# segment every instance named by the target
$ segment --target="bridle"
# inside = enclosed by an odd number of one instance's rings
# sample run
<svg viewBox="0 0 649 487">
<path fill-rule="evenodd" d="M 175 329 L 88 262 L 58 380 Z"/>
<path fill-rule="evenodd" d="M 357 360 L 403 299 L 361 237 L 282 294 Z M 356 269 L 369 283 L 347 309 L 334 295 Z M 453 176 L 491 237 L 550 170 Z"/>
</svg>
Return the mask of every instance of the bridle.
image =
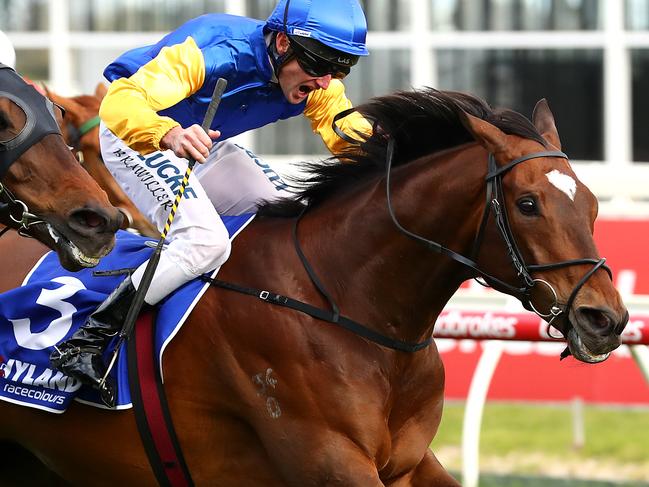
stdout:
<svg viewBox="0 0 649 487">
<path fill-rule="evenodd" d="M 438 243 L 405 229 L 396 218 L 390 196 L 390 178 L 395 142 L 391 137 L 387 144 L 386 167 L 386 189 L 388 210 L 393 222 L 402 233 L 422 243 L 435 252 L 443 254 L 472 269 L 490 286 L 496 285 L 505 289 L 520 300 L 525 308 L 533 312 L 551 324 L 554 320 L 562 315 L 567 315 L 579 291 L 593 274 L 602 267 L 612 279 L 612 273 L 609 267 L 605 265 L 606 258 L 596 259 L 590 258 L 574 259 L 548 264 L 526 264 L 513 236 L 504 202 L 504 195 L 502 177 L 519 164 L 534 159 L 548 157 L 558 157 L 568 160 L 568 156 L 560 151 L 545 151 L 528 154 L 516 159 L 501 167 L 497 166 L 494 155 L 489 153 L 486 181 L 486 202 L 480 226 L 473 245 L 471 259 Z M 507 253 L 518 278 L 520 286 L 516 287 L 483 271 L 476 261 L 484 236 L 484 232 L 492 210 L 497 227 L 505 245 Z M 554 287 L 546 280 L 532 277 L 532 273 L 562 268 L 581 264 L 592 264 L 592 268 L 583 276 L 573 289 L 566 303 L 561 305 Z M 554 302 L 547 313 L 540 312 L 532 303 L 531 292 L 538 283 L 550 289 Z"/>
<path fill-rule="evenodd" d="M 574 259 L 550 264 L 526 265 L 515 241 L 507 218 L 502 181 L 503 176 L 518 164 L 533 159 L 545 157 L 569 158 L 561 151 L 546 151 L 529 154 L 514 160 L 502 167 L 497 167 L 494 155 L 489 154 L 486 181 L 486 202 L 480 227 L 475 237 L 471 259 L 405 228 L 397 220 L 391 200 L 390 181 L 395 142 L 391 136 L 387 142 L 386 165 L 386 192 L 388 213 L 398 230 L 436 252 L 447 256 L 472 269 L 490 285 L 494 284 L 505 289 L 518 298 L 524 306 L 548 322 L 548 327 L 559 316 L 567 314 L 580 289 L 598 269 L 604 268 L 612 278 L 611 270 L 605 265 L 605 259 Z M 337 325 L 384 347 L 403 352 L 413 353 L 428 347 L 433 341 L 432 335 L 422 342 L 408 342 L 384 335 L 340 313 L 339 307 L 318 277 L 301 248 L 297 232 L 298 224 L 310 207 L 307 203 L 295 220 L 292 231 L 292 238 L 296 252 L 310 280 L 329 305 L 328 311 L 296 299 L 267 290 L 248 287 L 214 278 L 203 276 L 204 280 L 216 286 L 236 292 L 249 295 L 271 304 L 292 309 L 329 323 Z M 492 210 L 498 228 L 506 246 L 508 255 L 519 279 L 520 287 L 516 287 L 483 271 L 476 261 L 489 217 Z M 592 268 L 584 275 L 574 288 L 566 304 L 561 306 L 556 292 L 551 284 L 544 280 L 531 277 L 533 272 L 556 269 L 579 264 L 593 264 Z M 546 315 L 536 309 L 531 301 L 531 291 L 536 285 L 541 283 L 549 288 L 554 297 L 554 303 Z M 361 145 L 362 141 L 348 136 L 336 125 L 336 121 L 356 110 L 352 108 L 335 115 L 332 125 L 334 131 L 343 139 L 353 144 Z"/>
<path fill-rule="evenodd" d="M 7 98 L 20 107 L 25 114 L 25 124 L 17 135 L 6 141 L 0 141 L 0 180 L 4 177 L 10 166 L 20 158 L 23 153 L 47 135 L 52 134 L 61 134 L 54 113 L 54 104 L 47 98 L 38 93 L 33 87 L 28 84 L 9 67 L 0 62 L 0 96 Z M 16 229 L 21 236 L 28 236 L 29 226 L 45 222 L 30 211 L 25 203 L 14 196 L 4 184 L 0 183 L 0 222 L 7 227 L 0 231 L 0 237 L 10 228 Z"/>
<path fill-rule="evenodd" d="M 4 235 L 9 229 L 13 229 L 17 231 L 20 236 L 32 238 L 28 232 L 30 227 L 37 224 L 46 223 L 40 217 L 30 212 L 27 205 L 22 201 L 16 198 L 7 187 L 0 182 L 0 223 L 6 225 L 4 229 L 0 230 L 0 237 Z"/>
<path fill-rule="evenodd" d="M 70 144 L 72 149 L 75 153 L 77 159 L 81 165 L 85 167 L 85 157 L 83 153 L 84 147 L 83 138 L 95 128 L 100 125 L 100 117 L 96 115 L 85 121 L 77 127 L 71 123 L 68 124 L 67 128 L 70 139 Z M 100 159 L 101 155 L 99 155 Z"/>
</svg>

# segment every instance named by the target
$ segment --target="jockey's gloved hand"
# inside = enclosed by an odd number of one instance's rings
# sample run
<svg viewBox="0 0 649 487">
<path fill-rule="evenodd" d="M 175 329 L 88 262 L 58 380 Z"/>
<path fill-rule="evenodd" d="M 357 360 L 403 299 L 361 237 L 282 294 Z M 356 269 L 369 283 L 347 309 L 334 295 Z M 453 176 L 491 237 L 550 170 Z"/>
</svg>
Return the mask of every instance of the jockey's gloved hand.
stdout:
<svg viewBox="0 0 649 487">
<path fill-rule="evenodd" d="M 179 157 L 187 159 L 193 158 L 197 162 L 204 163 L 212 146 L 212 141 L 220 137 L 221 133 L 219 131 L 211 130 L 207 134 L 198 123 L 186 128 L 177 125 L 164 135 L 160 141 L 160 147 L 163 149 L 170 149 Z"/>
</svg>

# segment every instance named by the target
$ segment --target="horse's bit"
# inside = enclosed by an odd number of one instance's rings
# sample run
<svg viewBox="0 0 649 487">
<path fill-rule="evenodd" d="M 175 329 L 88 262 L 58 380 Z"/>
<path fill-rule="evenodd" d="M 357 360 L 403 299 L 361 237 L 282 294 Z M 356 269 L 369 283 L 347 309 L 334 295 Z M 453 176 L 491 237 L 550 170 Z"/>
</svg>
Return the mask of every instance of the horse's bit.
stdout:
<svg viewBox="0 0 649 487">
<path fill-rule="evenodd" d="M 389 139 L 387 150 L 387 166 L 386 185 L 388 209 L 394 223 L 401 232 L 423 243 L 432 250 L 448 256 L 460 263 L 475 270 L 487 283 L 493 283 L 508 290 L 520 300 L 525 308 L 533 312 L 551 324 L 557 318 L 563 314 L 567 315 L 579 291 L 587 281 L 598 269 L 604 268 L 612 279 L 612 273 L 609 267 L 605 265 L 606 258 L 596 259 L 588 258 L 568 260 L 555 263 L 530 265 L 526 264 L 516 243 L 508 221 L 502 182 L 503 175 L 522 162 L 542 157 L 559 157 L 568 160 L 568 156 L 560 151 L 545 151 L 529 154 L 514 160 L 502 167 L 498 167 L 493 154 L 489 154 L 486 197 L 487 200 L 479 230 L 474 242 L 471 258 L 466 257 L 431 240 L 406 230 L 397 220 L 390 199 L 390 179 L 391 167 L 394 150 L 394 139 Z M 495 222 L 506 247 L 508 255 L 522 287 L 515 287 L 481 270 L 475 260 L 481 245 L 489 214 L 493 210 Z M 593 266 L 580 280 L 573 289 L 565 305 L 561 306 L 556 292 L 553 286 L 545 280 L 531 277 L 531 273 L 540 271 L 551 270 L 581 264 L 592 264 Z M 535 308 L 531 300 L 531 291 L 538 284 L 544 284 L 552 293 L 554 302 L 546 314 Z"/>
<path fill-rule="evenodd" d="M 23 201 L 16 199 L 6 186 L 0 183 L 0 213 L 0 222 L 6 225 L 5 229 L 0 230 L 0 237 L 10 229 L 15 229 L 20 236 L 32 238 L 28 231 L 30 226 L 44 222 L 40 217 L 30 212 L 27 206 Z"/>
<path fill-rule="evenodd" d="M 488 163 L 487 186 L 487 199 L 480 228 L 474 241 L 472 258 L 468 258 L 435 242 L 407 230 L 398 222 L 391 203 L 390 192 L 390 177 L 395 144 L 394 139 L 390 138 L 387 145 L 386 166 L 386 187 L 388 211 L 397 229 L 406 235 L 422 243 L 432 250 L 445 255 L 470 268 L 489 283 L 494 283 L 506 289 L 521 300 L 524 306 L 548 322 L 548 326 L 562 314 L 567 314 L 576 296 L 585 283 L 599 268 L 603 268 L 612 277 L 611 271 L 605 264 L 605 259 L 577 259 L 542 265 L 526 265 L 516 244 L 508 222 L 502 186 L 502 176 L 518 164 L 532 159 L 544 157 L 554 157 L 569 158 L 561 151 L 547 151 L 530 154 L 517 159 L 502 167 L 497 167 L 494 156 L 490 154 Z M 246 287 L 213 278 L 202 278 L 214 285 L 237 292 L 254 296 L 266 302 L 296 310 L 320 320 L 335 324 L 384 347 L 404 352 L 412 353 L 427 347 L 433 342 L 432 336 L 419 343 L 406 342 L 383 335 L 341 314 L 337 305 L 318 278 L 301 249 L 297 235 L 297 227 L 300 219 L 309 208 L 307 204 L 294 222 L 292 236 L 297 254 L 312 282 L 329 304 L 331 311 L 327 311 L 295 299 L 265 290 Z M 516 287 L 482 271 L 475 260 L 481 244 L 488 217 L 492 209 L 498 228 L 507 248 L 508 254 L 522 286 Z M 557 293 L 549 282 L 541 279 L 536 279 L 531 276 L 531 272 L 555 269 L 580 264 L 594 264 L 574 288 L 567 302 L 562 308 L 559 304 Z M 531 291 L 538 282 L 547 286 L 553 294 L 554 302 L 547 314 L 542 313 L 534 307 L 531 301 Z M 352 108 L 342 112 L 335 117 L 332 125 L 337 134 L 350 143 L 358 144 L 363 142 L 348 136 L 338 128 L 335 122 L 356 109 Z"/>
<path fill-rule="evenodd" d="M 39 94 L 33 87 L 29 85 L 9 67 L 0 62 L 0 97 L 5 97 L 18 105 L 25 113 L 26 121 L 24 126 L 17 135 L 7 141 L 0 141 L 0 181 L 11 165 L 27 150 L 48 134 L 61 134 L 54 113 L 54 105 L 49 99 Z M 15 228 L 22 236 L 28 236 L 27 232 L 30 226 L 43 221 L 30 212 L 26 204 L 13 196 L 5 186 L 0 183 L 0 222 L 8 226 L 0 232 L 0 236 L 6 232 L 8 228 Z"/>
</svg>

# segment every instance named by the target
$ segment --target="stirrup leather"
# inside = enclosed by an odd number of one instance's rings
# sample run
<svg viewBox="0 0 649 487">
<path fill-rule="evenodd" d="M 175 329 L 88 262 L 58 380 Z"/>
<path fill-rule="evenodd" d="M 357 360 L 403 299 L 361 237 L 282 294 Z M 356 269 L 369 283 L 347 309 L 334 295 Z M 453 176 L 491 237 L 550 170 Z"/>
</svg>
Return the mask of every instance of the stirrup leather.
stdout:
<svg viewBox="0 0 649 487">
<path fill-rule="evenodd" d="M 72 346 L 68 345 L 63 350 L 57 346 L 54 346 L 54 350 L 50 356 L 51 364 L 58 368 L 58 367 L 74 357 L 76 357 L 82 353 L 88 353 L 100 355 L 102 354 L 102 350 L 98 347 L 90 346 Z"/>
</svg>

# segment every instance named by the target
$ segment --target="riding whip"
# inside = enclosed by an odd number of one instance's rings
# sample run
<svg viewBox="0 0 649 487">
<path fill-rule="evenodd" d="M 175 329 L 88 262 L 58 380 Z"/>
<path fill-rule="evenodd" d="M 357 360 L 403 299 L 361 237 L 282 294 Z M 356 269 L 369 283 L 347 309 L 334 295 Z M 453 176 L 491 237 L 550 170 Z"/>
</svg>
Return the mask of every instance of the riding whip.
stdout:
<svg viewBox="0 0 649 487">
<path fill-rule="evenodd" d="M 106 379 L 115 362 L 122 344 L 130 337 L 136 321 L 143 304 L 146 293 L 149 288 L 160 258 L 163 246 L 181 200 L 196 162 L 195 158 L 189 158 L 188 166 L 180 187 L 177 192 L 167 220 L 156 247 L 150 258 L 143 274 L 142 279 L 126 317 L 106 372 L 102 380 L 102 384 Z M 207 109 L 202 125 L 203 130 L 208 133 L 228 82 L 223 78 L 218 78 L 212 97 Z"/>
</svg>

